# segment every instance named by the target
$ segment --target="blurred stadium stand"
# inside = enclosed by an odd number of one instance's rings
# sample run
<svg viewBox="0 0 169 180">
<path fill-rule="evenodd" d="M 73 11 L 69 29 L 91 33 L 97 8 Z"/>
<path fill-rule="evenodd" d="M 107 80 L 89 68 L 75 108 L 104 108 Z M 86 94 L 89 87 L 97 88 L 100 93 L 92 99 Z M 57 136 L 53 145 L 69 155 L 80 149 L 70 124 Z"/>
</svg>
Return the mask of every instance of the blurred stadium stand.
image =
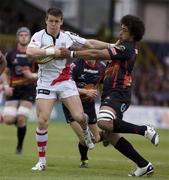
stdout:
<svg viewBox="0 0 169 180">
<path fill-rule="evenodd" d="M 18 27 L 22 26 L 26 26 L 30 28 L 32 33 L 39 30 L 44 27 L 44 23 L 45 11 L 50 7 L 58 6 L 64 10 L 64 22 L 63 29 L 72 31 L 85 37 L 94 37 L 106 41 L 112 41 L 117 38 L 118 35 L 119 21 L 122 16 L 129 13 L 136 14 L 141 17 L 142 17 L 146 25 L 146 34 L 143 42 L 139 44 L 139 48 L 140 52 L 134 73 L 135 78 L 134 81 L 134 90 L 132 96 L 132 104 L 145 105 L 168 106 L 169 104 L 169 43 L 168 16 L 169 0 L 119 0 L 121 1 L 113 0 L 47 0 L 2 0 L 0 6 L 0 48 L 4 53 L 15 46 L 15 33 Z"/>
</svg>

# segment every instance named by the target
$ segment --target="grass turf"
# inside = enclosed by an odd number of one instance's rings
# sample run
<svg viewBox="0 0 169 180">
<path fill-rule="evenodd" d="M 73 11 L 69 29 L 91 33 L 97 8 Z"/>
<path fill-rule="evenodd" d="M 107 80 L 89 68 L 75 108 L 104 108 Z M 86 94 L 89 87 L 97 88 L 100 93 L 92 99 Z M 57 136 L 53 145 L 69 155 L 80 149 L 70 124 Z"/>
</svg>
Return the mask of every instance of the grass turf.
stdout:
<svg viewBox="0 0 169 180">
<path fill-rule="evenodd" d="M 101 143 L 97 144 L 94 150 L 89 151 L 89 168 L 85 169 L 81 169 L 78 167 L 79 163 L 78 145 L 78 140 L 68 125 L 62 122 L 51 122 L 48 130 L 49 134 L 49 138 L 47 150 L 47 161 L 48 165 L 46 171 L 40 172 L 32 172 L 31 167 L 37 163 L 37 149 L 35 141 L 35 132 L 36 124 L 29 121 L 24 147 L 23 155 L 15 155 L 16 137 L 16 130 L 15 126 L 8 126 L 0 123 L 0 180 L 63 180 L 110 180 L 127 180 L 132 178 L 126 176 L 131 170 L 135 168 L 135 164 L 124 157 L 111 146 L 103 147 Z M 161 142 L 159 146 L 155 147 L 147 140 L 143 137 L 136 135 L 124 135 L 144 157 L 153 163 L 155 170 L 155 174 L 150 178 L 154 180 L 165 180 L 169 179 L 169 142 L 168 138 L 169 134 L 169 130 L 158 130 Z M 148 179 L 144 176 L 138 179 Z"/>
</svg>

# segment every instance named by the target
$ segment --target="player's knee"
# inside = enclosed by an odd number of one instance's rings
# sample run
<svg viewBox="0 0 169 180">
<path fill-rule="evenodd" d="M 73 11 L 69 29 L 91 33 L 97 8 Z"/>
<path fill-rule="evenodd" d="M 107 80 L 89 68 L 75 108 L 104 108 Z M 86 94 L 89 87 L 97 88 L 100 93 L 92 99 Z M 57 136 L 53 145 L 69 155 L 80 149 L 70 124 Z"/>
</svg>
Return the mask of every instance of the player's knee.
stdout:
<svg viewBox="0 0 169 180">
<path fill-rule="evenodd" d="M 3 122 L 8 125 L 14 124 L 15 120 L 15 118 L 9 117 L 5 117 L 4 119 L 3 117 Z"/>
<path fill-rule="evenodd" d="M 3 119 L 4 123 L 9 125 L 14 123 L 14 122 L 16 119 L 16 115 L 17 111 L 15 107 L 6 106 L 4 109 L 3 114 Z"/>
<path fill-rule="evenodd" d="M 72 114 L 73 119 L 78 122 L 80 123 L 84 121 L 84 117 L 83 113 L 80 113 L 76 112 Z"/>
<path fill-rule="evenodd" d="M 110 126 L 109 127 L 110 121 L 109 122 L 100 120 L 99 122 L 98 120 L 98 127 L 103 130 L 109 130 Z"/>
<path fill-rule="evenodd" d="M 45 127 L 47 127 L 49 119 L 50 119 L 50 117 L 47 113 L 43 112 L 42 112 L 38 114 L 38 120 L 37 118 L 38 126 L 41 127 L 43 129 Z"/>
<path fill-rule="evenodd" d="M 112 122 L 115 118 L 116 120 L 116 116 L 112 111 L 108 110 L 100 110 L 97 118 L 97 122 L 99 127 L 100 128 L 104 130 L 112 131 L 113 127 L 113 123 Z"/>
<path fill-rule="evenodd" d="M 17 111 L 16 107 L 8 106 L 6 106 L 3 111 L 3 116 L 6 117 L 8 116 L 15 117 L 17 113 Z"/>
<path fill-rule="evenodd" d="M 94 137 L 95 139 L 96 144 L 98 142 L 100 142 L 100 138 L 101 139 L 99 134 Z"/>
</svg>

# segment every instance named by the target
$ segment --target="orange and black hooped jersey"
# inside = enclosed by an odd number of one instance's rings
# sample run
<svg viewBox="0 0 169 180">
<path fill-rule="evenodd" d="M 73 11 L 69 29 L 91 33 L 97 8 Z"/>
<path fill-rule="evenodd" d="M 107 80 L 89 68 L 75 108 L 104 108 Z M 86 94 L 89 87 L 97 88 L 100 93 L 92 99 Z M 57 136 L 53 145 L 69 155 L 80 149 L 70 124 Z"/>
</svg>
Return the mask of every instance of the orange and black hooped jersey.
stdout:
<svg viewBox="0 0 169 180">
<path fill-rule="evenodd" d="M 134 65 L 136 58 L 137 53 L 138 55 L 138 49 L 137 51 L 135 43 L 129 42 L 125 42 L 120 45 L 116 46 L 113 48 L 108 49 L 110 55 L 112 60 L 108 65 L 105 72 L 104 83 L 104 89 L 105 91 L 118 90 L 122 90 L 126 89 L 130 87 L 132 83 L 132 79 L 131 75 Z"/>
<path fill-rule="evenodd" d="M 19 85 L 33 84 L 34 82 L 24 77 L 23 72 L 22 74 L 22 69 L 27 66 L 30 67 L 31 71 L 34 72 L 36 71 L 36 66 L 34 62 L 28 59 L 26 53 L 20 52 L 19 50 L 15 49 L 13 50 L 7 54 L 6 58 L 7 60 L 7 66 L 10 70 L 10 85 L 13 87 Z"/>
<path fill-rule="evenodd" d="M 71 74 L 73 79 L 76 83 L 78 88 L 83 88 L 88 84 L 94 85 L 94 86 L 101 81 L 102 77 L 103 77 L 106 66 L 105 62 L 101 61 L 96 61 L 95 64 L 91 64 L 88 62 L 82 59 L 79 59 L 75 61 L 70 65 L 71 69 Z"/>
</svg>

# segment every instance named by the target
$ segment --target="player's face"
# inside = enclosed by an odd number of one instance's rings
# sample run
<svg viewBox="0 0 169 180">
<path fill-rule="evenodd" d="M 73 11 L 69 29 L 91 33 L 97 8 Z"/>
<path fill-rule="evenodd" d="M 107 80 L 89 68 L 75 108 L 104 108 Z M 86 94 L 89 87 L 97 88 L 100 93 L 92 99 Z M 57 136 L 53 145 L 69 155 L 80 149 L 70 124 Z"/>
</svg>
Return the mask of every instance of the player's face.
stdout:
<svg viewBox="0 0 169 180">
<path fill-rule="evenodd" d="M 56 17 L 52 15 L 48 15 L 46 19 L 47 30 L 49 34 L 50 33 L 53 35 L 57 35 L 60 30 L 60 28 L 63 23 L 63 21 L 61 17 Z"/>
<path fill-rule="evenodd" d="M 29 33 L 25 32 L 21 32 L 20 34 L 19 32 L 18 39 L 18 43 L 19 43 L 23 46 L 27 46 L 30 40 L 30 36 Z"/>
<path fill-rule="evenodd" d="M 96 60 L 87 60 L 86 62 L 87 64 L 91 64 L 91 65 L 96 63 Z"/>
<path fill-rule="evenodd" d="M 123 25 L 121 25 L 120 36 L 120 40 L 123 41 L 133 41 L 133 37 L 134 36 L 130 35 L 130 33 L 127 26 Z"/>
</svg>

